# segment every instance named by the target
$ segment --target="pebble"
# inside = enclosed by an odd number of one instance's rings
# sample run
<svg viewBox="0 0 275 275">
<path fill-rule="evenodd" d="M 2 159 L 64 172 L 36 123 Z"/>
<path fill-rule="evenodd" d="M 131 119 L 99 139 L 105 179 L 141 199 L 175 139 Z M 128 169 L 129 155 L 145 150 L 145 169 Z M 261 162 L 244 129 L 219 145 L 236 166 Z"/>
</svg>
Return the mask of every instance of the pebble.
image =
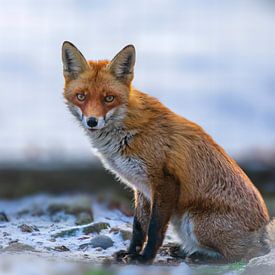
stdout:
<svg viewBox="0 0 275 275">
<path fill-rule="evenodd" d="M 79 228 L 81 227 L 76 227 L 64 230 L 61 231 L 56 233 L 51 236 L 53 238 L 66 237 L 70 237 L 75 236 L 78 232 L 83 231 L 84 234 L 88 234 L 95 233 L 99 234 L 102 230 L 107 229 L 110 227 L 110 224 L 105 222 L 97 222 L 99 223 L 95 223 Z"/>
<path fill-rule="evenodd" d="M 39 229 L 35 226 L 30 226 L 26 224 L 23 224 L 18 227 L 20 228 L 22 232 L 28 233 L 32 233 L 34 231 L 39 231 Z"/>
<path fill-rule="evenodd" d="M 65 252 L 70 251 L 70 249 L 63 245 L 62 246 L 58 246 L 54 247 L 54 250 L 60 252 Z"/>
<path fill-rule="evenodd" d="M 79 246 L 79 249 L 83 250 L 87 250 L 89 247 L 96 248 L 102 248 L 104 250 L 110 247 L 112 247 L 114 242 L 113 241 L 110 237 L 104 235 L 100 235 L 95 237 L 88 243 L 86 243 Z"/>
<path fill-rule="evenodd" d="M 90 245 L 95 248 L 98 247 L 99 247 L 105 250 L 106 249 L 112 246 L 113 246 L 114 241 L 113 243 L 113 240 L 109 237 L 104 235 L 100 235 L 95 237 L 90 241 Z"/>
<path fill-rule="evenodd" d="M 99 223 L 95 223 L 87 226 L 83 228 L 83 232 L 86 234 L 96 233 L 99 234 L 102 230 L 107 229 L 110 227 L 110 224 L 105 222 L 97 222 Z"/>
</svg>

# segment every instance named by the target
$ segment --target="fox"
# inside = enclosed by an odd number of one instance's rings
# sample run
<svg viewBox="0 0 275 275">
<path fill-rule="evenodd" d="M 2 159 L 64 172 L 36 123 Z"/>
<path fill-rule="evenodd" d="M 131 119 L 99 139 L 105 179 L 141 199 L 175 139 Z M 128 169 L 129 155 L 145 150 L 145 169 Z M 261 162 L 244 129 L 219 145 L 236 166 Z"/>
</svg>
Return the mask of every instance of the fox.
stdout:
<svg viewBox="0 0 275 275">
<path fill-rule="evenodd" d="M 62 46 L 62 57 L 64 81 L 64 97 L 66 105 L 86 133 L 96 154 L 100 159 L 106 169 L 110 171 L 122 182 L 133 190 L 135 207 L 133 221 L 132 237 L 128 250 L 117 252 L 116 257 L 128 263 L 152 264 L 160 247 L 162 246 L 168 225 L 171 224 L 180 241 L 180 254 L 183 258 L 196 260 L 201 259 L 217 262 L 228 262 L 247 261 L 251 258 L 267 254 L 270 250 L 270 243 L 267 230 L 270 218 L 266 205 L 260 193 L 237 163 L 198 125 L 175 113 L 165 106 L 157 99 L 134 88 L 132 84 L 136 57 L 135 47 L 130 44 L 118 52 L 112 60 L 87 61 L 80 51 L 71 42 L 65 41 Z"/>
</svg>

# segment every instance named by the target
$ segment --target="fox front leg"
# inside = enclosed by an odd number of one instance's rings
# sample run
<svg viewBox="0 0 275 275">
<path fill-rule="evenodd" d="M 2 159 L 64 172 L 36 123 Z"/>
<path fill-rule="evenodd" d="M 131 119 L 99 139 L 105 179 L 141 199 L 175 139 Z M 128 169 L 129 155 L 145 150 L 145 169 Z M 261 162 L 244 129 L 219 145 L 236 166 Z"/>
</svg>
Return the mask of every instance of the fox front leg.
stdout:
<svg viewBox="0 0 275 275">
<path fill-rule="evenodd" d="M 163 242 L 168 225 L 169 221 L 175 210 L 175 206 L 177 205 L 179 191 L 177 182 L 173 176 L 165 169 L 161 178 L 152 180 L 151 207 L 151 212 L 149 225 L 148 230 L 147 243 L 141 255 L 137 258 L 137 262 L 149 264 L 152 263 L 156 255 L 158 250 Z"/>
<path fill-rule="evenodd" d="M 127 251 L 123 250 L 120 251 L 116 253 L 116 257 L 118 261 L 119 260 L 128 261 L 129 258 L 133 259 L 137 256 L 138 256 L 142 249 L 147 235 L 148 228 L 151 212 L 151 205 L 149 200 L 140 192 L 139 191 L 135 191 L 135 212 L 133 224 L 132 238 L 130 244 L 130 245 Z"/>
<path fill-rule="evenodd" d="M 150 220 L 148 230 L 148 238 L 147 243 L 141 255 L 137 257 L 137 261 L 141 263 L 152 263 L 156 255 L 158 250 L 163 242 L 168 225 L 170 219 L 173 211 L 173 205 L 174 201 L 165 199 L 164 201 L 163 195 L 159 196 L 161 194 L 157 194 L 153 196 L 152 208 Z"/>
<path fill-rule="evenodd" d="M 137 191 L 135 194 L 135 215 L 133 225 L 133 233 L 130 245 L 127 251 L 131 254 L 136 254 L 140 252 L 141 252 L 144 243 L 147 235 L 148 227 L 150 218 L 151 210 L 151 205 L 148 199 L 141 193 Z"/>
</svg>

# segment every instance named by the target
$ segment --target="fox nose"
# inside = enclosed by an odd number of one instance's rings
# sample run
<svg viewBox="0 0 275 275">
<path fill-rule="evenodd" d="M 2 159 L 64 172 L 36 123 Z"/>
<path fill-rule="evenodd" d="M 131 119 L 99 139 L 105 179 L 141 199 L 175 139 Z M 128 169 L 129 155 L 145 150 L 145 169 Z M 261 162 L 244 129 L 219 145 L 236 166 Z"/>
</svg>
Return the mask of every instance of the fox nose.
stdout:
<svg viewBox="0 0 275 275">
<path fill-rule="evenodd" d="M 93 127 L 97 126 L 98 122 L 97 118 L 93 117 L 90 117 L 87 121 L 87 125 L 92 128 Z"/>
</svg>

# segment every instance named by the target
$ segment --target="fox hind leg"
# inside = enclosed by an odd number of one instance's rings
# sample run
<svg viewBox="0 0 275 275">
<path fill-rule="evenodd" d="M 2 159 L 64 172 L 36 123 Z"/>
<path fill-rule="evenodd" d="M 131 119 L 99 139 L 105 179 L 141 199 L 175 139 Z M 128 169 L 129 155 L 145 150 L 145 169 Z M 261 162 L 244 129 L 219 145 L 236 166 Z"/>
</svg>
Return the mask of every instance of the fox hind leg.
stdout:
<svg viewBox="0 0 275 275">
<path fill-rule="evenodd" d="M 270 250 L 269 242 L 267 236 L 265 225 L 253 231 L 249 231 L 238 219 L 235 213 L 228 213 L 225 215 L 218 213 L 208 212 L 210 213 L 197 213 L 192 215 L 193 229 L 199 244 L 203 247 L 212 248 L 210 249 L 219 253 L 223 257 L 218 257 L 217 261 L 221 260 L 227 262 L 247 261 L 254 257 L 261 256 L 268 253 Z M 209 257 L 212 253 L 207 253 Z"/>
<path fill-rule="evenodd" d="M 185 259 L 186 261 L 198 263 L 223 262 L 224 258 L 222 254 L 217 250 L 212 247 L 202 246 L 197 237 L 194 228 L 194 223 L 192 215 L 187 212 L 181 218 L 177 217 L 173 217 L 171 221 L 174 228 L 177 234 L 181 241 L 181 248 L 175 249 L 175 253 L 170 255 L 172 256 L 179 257 Z"/>
</svg>

